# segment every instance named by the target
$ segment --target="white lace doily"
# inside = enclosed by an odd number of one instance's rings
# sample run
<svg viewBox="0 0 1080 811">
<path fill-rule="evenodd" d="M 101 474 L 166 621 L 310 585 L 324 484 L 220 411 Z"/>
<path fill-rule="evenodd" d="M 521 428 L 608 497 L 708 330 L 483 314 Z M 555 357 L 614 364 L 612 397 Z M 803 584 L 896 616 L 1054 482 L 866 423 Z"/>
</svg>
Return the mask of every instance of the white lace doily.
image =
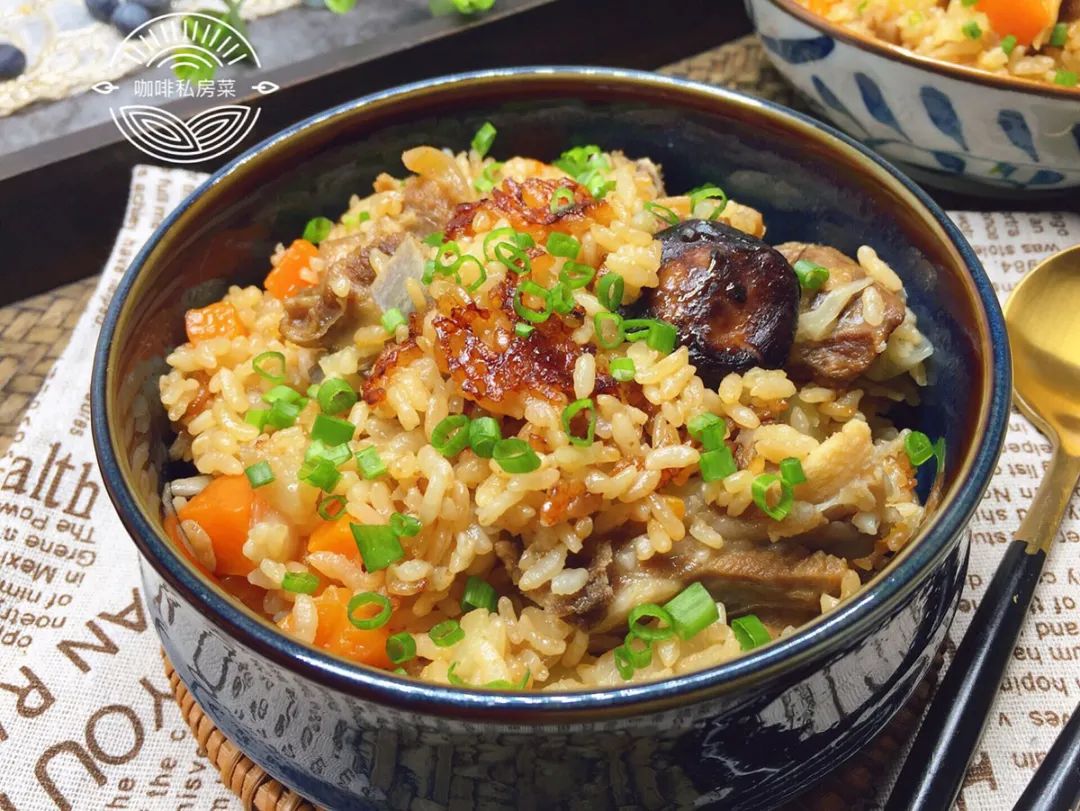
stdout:
<svg viewBox="0 0 1080 811">
<path fill-rule="evenodd" d="M 90 17 L 82 0 L 0 0 L 0 42 L 11 42 L 23 50 L 27 57 L 27 70 L 14 80 L 0 81 L 0 118 L 34 102 L 61 99 L 87 91 L 98 82 L 117 79 L 138 69 L 137 65 L 112 59 L 113 52 L 123 38 L 117 30 Z M 301 0 L 245 0 L 241 13 L 246 20 L 266 16 L 300 4 Z M 173 11 L 189 11 L 205 8 L 215 4 L 194 0 L 182 0 L 173 4 Z"/>
</svg>

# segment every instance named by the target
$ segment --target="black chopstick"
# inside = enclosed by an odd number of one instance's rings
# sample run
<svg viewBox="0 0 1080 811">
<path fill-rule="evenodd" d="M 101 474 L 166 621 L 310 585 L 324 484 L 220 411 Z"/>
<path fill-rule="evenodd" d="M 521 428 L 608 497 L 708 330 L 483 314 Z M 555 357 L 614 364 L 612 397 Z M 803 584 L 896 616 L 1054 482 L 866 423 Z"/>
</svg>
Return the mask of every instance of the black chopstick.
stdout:
<svg viewBox="0 0 1080 811">
<path fill-rule="evenodd" d="M 952 808 L 985 725 L 988 713 L 1022 627 L 1046 557 L 1043 550 L 1030 551 L 1024 540 L 1014 540 L 1008 546 L 927 712 L 886 806 L 886 811 L 947 811 Z"/>
<path fill-rule="evenodd" d="M 1080 704 L 1078 704 L 1068 722 L 1049 751 L 1015 806 L 1013 811 L 1071 811 L 1080 806 Z"/>
</svg>

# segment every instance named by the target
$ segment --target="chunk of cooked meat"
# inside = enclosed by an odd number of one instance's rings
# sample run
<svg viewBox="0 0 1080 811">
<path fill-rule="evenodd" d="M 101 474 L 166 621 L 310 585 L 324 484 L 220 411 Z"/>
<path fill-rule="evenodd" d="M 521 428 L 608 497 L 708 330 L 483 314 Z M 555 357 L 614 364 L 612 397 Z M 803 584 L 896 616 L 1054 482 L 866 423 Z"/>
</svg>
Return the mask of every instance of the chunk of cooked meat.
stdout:
<svg viewBox="0 0 1080 811">
<path fill-rule="evenodd" d="M 663 245 L 658 287 L 646 292 L 645 304 L 652 314 L 674 325 L 683 344 L 689 347 L 690 359 L 706 383 L 713 386 L 728 373 L 745 371 L 751 367 L 780 368 L 786 361 L 794 338 L 800 293 L 798 279 L 785 258 L 766 243 L 722 223 L 690 219 L 657 234 Z"/>
<path fill-rule="evenodd" d="M 552 593 L 548 584 L 524 594 L 549 613 L 587 627 L 603 618 L 614 596 L 613 590 L 609 580 L 609 570 L 613 561 L 612 543 L 601 540 L 592 546 L 588 565 L 589 577 L 586 585 L 576 593 L 569 595 L 557 595 Z M 502 540 L 495 543 L 495 552 L 509 573 L 513 583 L 517 586 L 522 574 L 519 564 L 522 549 L 517 541 Z"/>
<path fill-rule="evenodd" d="M 459 205 L 446 227 L 446 236 L 451 239 L 489 229 L 500 219 L 505 218 L 516 230 L 530 233 L 539 240 L 547 230 L 556 230 L 579 235 L 593 222 L 609 223 L 612 216 L 611 206 L 605 201 L 594 199 L 584 187 L 569 179 L 553 180 L 538 178 L 529 178 L 520 183 L 508 177 L 491 192 L 490 196 L 479 201 Z M 574 194 L 572 200 L 552 211 L 552 199 L 559 188 L 567 188 Z"/>
<path fill-rule="evenodd" d="M 371 262 L 371 251 L 378 250 L 391 255 L 401 243 L 404 235 L 394 234 L 364 245 L 355 235 L 323 243 L 319 255 L 326 263 L 326 269 L 317 285 L 303 290 L 284 300 L 285 313 L 279 326 L 285 338 L 303 346 L 339 347 L 350 343 L 355 330 L 363 324 L 376 323 L 380 316 L 380 310 L 371 295 L 370 286 L 376 277 Z"/>
<path fill-rule="evenodd" d="M 905 319 L 906 305 L 901 297 L 870 278 L 859 264 L 839 251 L 828 246 L 791 242 L 776 247 L 792 265 L 804 259 L 829 269 L 829 279 L 819 292 L 805 294 L 798 329 L 788 364 L 789 373 L 796 379 L 810 379 L 827 386 L 846 386 L 865 373 L 884 349 L 889 336 Z M 865 316 L 863 295 L 866 289 L 874 289 L 882 302 L 880 322 L 872 325 Z"/>
<path fill-rule="evenodd" d="M 1064 0 L 1059 11 L 1059 22 L 1073 22 L 1080 21 L 1080 0 Z"/>
<path fill-rule="evenodd" d="M 421 238 L 444 229 L 451 218 L 458 202 L 447 194 L 446 189 L 433 180 L 417 176 L 411 176 L 402 183 L 403 213 L 407 222 L 408 215 L 412 213 L 412 218 L 407 227 L 410 232 Z"/>
<path fill-rule="evenodd" d="M 518 418 L 523 417 L 527 397 L 533 396 L 564 403 L 573 399 L 573 372 L 576 360 L 584 352 L 595 352 L 592 346 L 581 347 L 571 338 L 572 328 L 560 318 L 553 317 L 538 325 L 528 337 L 516 336 L 514 328 L 519 319 L 512 307 L 517 278 L 509 276 L 488 294 L 487 306 L 469 303 L 450 306 L 434 318 L 435 358 L 441 372 L 448 375 L 462 395 L 490 412 Z M 597 373 L 596 393 L 613 393 L 619 386 L 610 375 Z"/>
<path fill-rule="evenodd" d="M 547 611 L 595 632 L 617 631 L 625 626 L 631 608 L 647 603 L 663 604 L 693 582 L 700 582 L 734 615 L 747 612 L 777 613 L 804 621 L 820 613 L 822 595 L 840 596 L 842 579 L 851 570 L 847 561 L 820 549 L 812 551 L 796 541 L 769 542 L 767 538 L 732 535 L 718 551 L 688 537 L 674 544 L 670 553 L 639 562 L 633 545 L 599 541 L 587 546 L 588 558 L 572 565 L 589 567 L 588 585 L 573 595 L 553 595 L 548 585 L 523 593 Z M 500 541 L 495 549 L 515 584 L 520 581 L 520 548 L 515 542 Z"/>
</svg>

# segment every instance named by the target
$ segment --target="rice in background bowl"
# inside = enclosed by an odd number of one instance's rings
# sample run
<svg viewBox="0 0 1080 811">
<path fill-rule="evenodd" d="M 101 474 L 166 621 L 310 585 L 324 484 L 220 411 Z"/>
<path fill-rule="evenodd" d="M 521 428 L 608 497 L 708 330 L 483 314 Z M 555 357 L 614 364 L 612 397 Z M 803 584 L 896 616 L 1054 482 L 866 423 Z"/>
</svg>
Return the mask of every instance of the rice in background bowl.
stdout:
<svg viewBox="0 0 1080 811">
<path fill-rule="evenodd" d="M 1080 185 L 1080 89 L 1076 85 L 1078 23 L 1074 20 L 1029 32 L 1032 45 L 1006 42 L 1007 34 L 994 31 L 986 13 L 959 0 L 946 3 L 922 0 L 897 5 L 891 0 L 812 2 L 813 12 L 799 0 L 745 0 L 748 12 L 772 63 L 802 93 L 823 117 L 892 161 L 901 164 L 921 183 L 972 194 L 1021 194 L 1064 190 Z M 1064 37 L 1064 47 L 1049 46 L 1049 37 Z M 1035 43 L 1046 43 L 1035 53 Z"/>
</svg>

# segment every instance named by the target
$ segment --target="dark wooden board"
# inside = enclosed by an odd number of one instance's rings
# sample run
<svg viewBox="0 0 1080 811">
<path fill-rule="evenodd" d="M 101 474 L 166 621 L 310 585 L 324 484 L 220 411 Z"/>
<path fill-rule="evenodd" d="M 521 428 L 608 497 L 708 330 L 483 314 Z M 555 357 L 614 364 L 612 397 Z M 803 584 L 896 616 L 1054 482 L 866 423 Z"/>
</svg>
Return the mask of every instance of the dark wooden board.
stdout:
<svg viewBox="0 0 1080 811">
<path fill-rule="evenodd" d="M 258 125 L 246 143 L 254 143 L 291 123 L 364 94 L 407 82 L 465 70 L 534 64 L 587 64 L 653 69 L 748 33 L 751 27 L 738 0 L 682 0 L 678 3 L 627 3 L 623 0 L 535 0 L 521 4 L 520 12 L 488 15 L 471 22 L 444 17 L 420 28 L 321 56 L 265 75 L 283 88 L 262 100 Z M 0 239 L 5 247 L 0 260 L 0 306 L 100 271 L 119 226 L 133 164 L 147 161 L 148 157 L 123 140 L 110 122 L 0 159 Z M 217 167 L 213 161 L 190 167 L 207 172 Z"/>
</svg>

